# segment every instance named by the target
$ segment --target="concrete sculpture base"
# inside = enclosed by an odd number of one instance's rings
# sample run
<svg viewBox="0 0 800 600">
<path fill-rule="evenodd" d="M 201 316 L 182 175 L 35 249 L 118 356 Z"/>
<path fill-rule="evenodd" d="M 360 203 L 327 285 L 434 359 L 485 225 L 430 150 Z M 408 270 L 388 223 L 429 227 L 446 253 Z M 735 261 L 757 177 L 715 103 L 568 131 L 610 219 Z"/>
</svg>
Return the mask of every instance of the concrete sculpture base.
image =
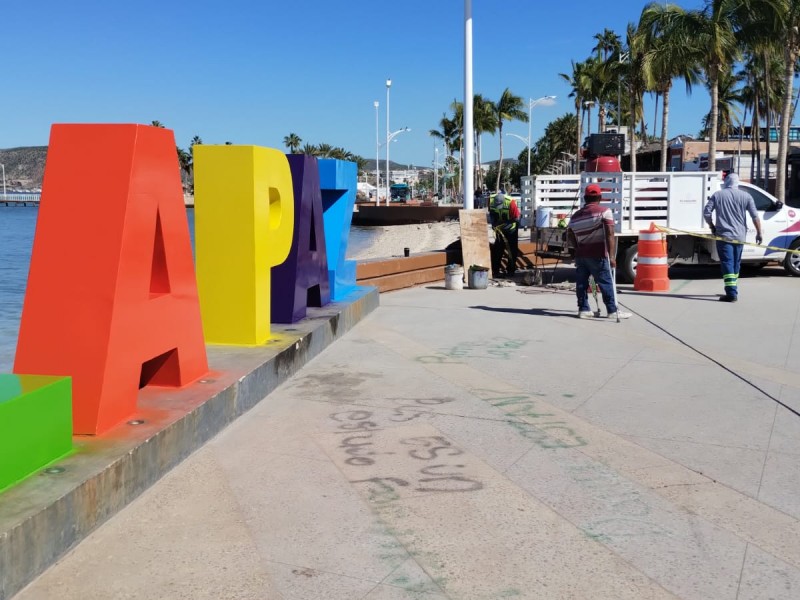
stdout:
<svg viewBox="0 0 800 600">
<path fill-rule="evenodd" d="M 0 495 L 0 600 L 10 598 L 93 530 L 124 507 L 181 461 L 258 402 L 378 306 L 377 289 L 360 287 L 340 302 L 321 308 L 309 308 L 307 318 L 292 325 L 273 325 L 270 340 L 258 348 L 208 346 L 210 376 L 184 389 L 141 389 L 137 411 L 131 420 L 102 436 L 79 436 L 72 439 L 77 452 L 55 464 L 55 468 L 30 477 Z"/>
</svg>

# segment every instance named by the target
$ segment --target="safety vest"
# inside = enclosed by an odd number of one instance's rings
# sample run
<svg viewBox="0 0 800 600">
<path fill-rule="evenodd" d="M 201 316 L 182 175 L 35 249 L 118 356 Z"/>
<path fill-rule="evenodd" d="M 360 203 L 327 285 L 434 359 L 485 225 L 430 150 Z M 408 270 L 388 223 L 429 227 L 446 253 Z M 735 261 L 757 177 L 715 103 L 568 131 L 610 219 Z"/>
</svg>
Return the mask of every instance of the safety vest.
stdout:
<svg viewBox="0 0 800 600">
<path fill-rule="evenodd" d="M 497 226 L 505 225 L 507 229 L 512 229 L 516 228 L 517 223 L 510 218 L 510 208 L 512 200 L 506 195 L 502 207 L 495 207 L 493 203 L 495 195 L 493 195 L 490 199 L 489 211 L 497 216 Z"/>
</svg>

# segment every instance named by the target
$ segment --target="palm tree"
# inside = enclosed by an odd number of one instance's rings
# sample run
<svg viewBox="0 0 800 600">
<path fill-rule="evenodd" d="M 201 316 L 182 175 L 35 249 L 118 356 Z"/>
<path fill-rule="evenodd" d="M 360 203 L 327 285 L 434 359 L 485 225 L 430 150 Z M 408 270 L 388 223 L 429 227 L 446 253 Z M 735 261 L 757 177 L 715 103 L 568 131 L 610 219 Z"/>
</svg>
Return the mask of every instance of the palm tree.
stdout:
<svg viewBox="0 0 800 600">
<path fill-rule="evenodd" d="M 777 166 L 777 176 L 775 194 L 780 200 L 784 200 L 785 192 L 789 129 L 793 114 L 793 82 L 798 59 L 800 59 L 800 4 L 795 0 L 752 0 L 741 3 L 735 14 L 741 26 L 739 36 L 753 56 L 761 54 L 764 62 L 763 80 L 768 93 L 764 94 L 765 112 L 767 131 L 767 174 L 769 167 L 769 135 L 773 113 L 777 113 L 780 106 Z M 780 63 L 781 74 L 773 74 L 772 69 Z M 772 90 L 777 91 L 777 98 L 773 97 Z"/>
<path fill-rule="evenodd" d="M 716 168 L 715 159 L 718 128 L 718 84 L 721 74 L 731 70 L 733 64 L 739 57 L 740 51 L 736 35 L 735 20 L 736 15 L 741 13 L 743 4 L 748 4 L 748 0 L 707 0 L 702 10 L 688 11 L 687 31 L 698 46 L 704 49 L 701 62 L 711 97 L 709 132 L 709 159 L 708 170 L 713 172 Z"/>
<path fill-rule="evenodd" d="M 617 88 L 618 75 L 615 62 L 594 57 L 590 57 L 584 62 L 582 75 L 585 86 L 586 100 L 594 101 L 598 107 L 598 132 L 602 133 L 605 129 L 607 114 L 607 106 L 612 100 Z M 591 104 L 588 109 L 588 120 L 591 121 Z M 588 126 L 591 131 L 591 122 Z"/>
<path fill-rule="evenodd" d="M 309 143 L 305 143 L 303 147 L 301 153 L 313 156 L 317 154 L 317 149 L 315 145 Z"/>
<path fill-rule="evenodd" d="M 152 122 L 151 120 L 151 126 L 158 128 L 165 128 L 165 127 L 161 122 L 157 120 L 153 120 Z"/>
<path fill-rule="evenodd" d="M 618 73 L 619 57 L 622 47 L 621 39 L 615 32 L 606 28 L 593 36 L 597 43 L 592 51 L 596 53 L 595 65 L 592 69 L 596 80 L 592 84 L 598 104 L 598 132 L 605 132 L 609 105 L 614 105 L 614 94 L 619 100 L 619 78 Z"/>
<path fill-rule="evenodd" d="M 442 140 L 445 146 L 445 154 L 444 161 L 446 167 L 452 160 L 451 153 L 455 145 L 460 144 L 459 126 L 455 119 L 449 119 L 445 113 L 439 123 L 440 129 L 430 129 L 428 134 L 436 139 Z M 446 191 L 446 186 L 444 183 L 443 187 Z"/>
<path fill-rule="evenodd" d="M 177 147 L 177 152 L 179 164 L 181 171 L 181 178 L 184 189 L 190 188 L 189 184 L 191 176 L 193 161 L 192 154 L 181 148 Z"/>
<path fill-rule="evenodd" d="M 733 132 L 734 123 L 741 120 L 737 104 L 744 104 L 744 97 L 741 92 L 737 87 L 741 81 L 741 77 L 730 72 L 725 72 L 718 78 L 718 104 L 717 108 L 718 122 L 717 132 L 719 140 L 727 140 Z M 710 126 L 711 114 L 710 112 L 703 117 L 703 130 L 707 133 Z"/>
<path fill-rule="evenodd" d="M 364 173 L 367 171 L 367 167 L 368 161 L 364 158 L 359 155 L 354 155 L 349 153 L 349 158 L 345 159 L 356 163 L 357 167 L 357 171 L 360 173 Z"/>
<path fill-rule="evenodd" d="M 642 117 L 643 94 L 647 90 L 645 77 L 644 62 L 647 39 L 635 24 L 629 22 L 626 33 L 626 48 L 627 60 L 619 64 L 624 80 L 630 105 L 629 126 L 630 148 L 630 169 L 631 173 L 636 173 L 636 125 Z"/>
<path fill-rule="evenodd" d="M 314 156 L 321 158 L 330 158 L 333 148 L 330 144 L 325 143 L 321 143 L 315 146 Z"/>
<path fill-rule="evenodd" d="M 283 138 L 283 143 L 286 148 L 293 154 L 297 153 L 302 143 L 302 139 L 295 133 L 291 133 Z"/>
<path fill-rule="evenodd" d="M 741 97 L 745 112 L 751 111 L 751 127 L 750 136 L 752 147 L 754 152 L 751 162 L 750 181 L 756 182 L 755 169 L 757 161 L 760 161 L 760 114 L 759 110 L 760 96 L 759 83 L 761 80 L 758 69 L 755 64 L 757 58 L 751 53 L 746 53 L 745 58 L 744 65 L 738 76 L 744 83 L 740 91 Z"/>
<path fill-rule="evenodd" d="M 479 187 L 483 187 L 483 171 L 481 168 L 482 155 L 481 146 L 481 134 L 488 133 L 494 135 L 497 130 L 497 120 L 495 115 L 493 102 L 485 98 L 479 94 L 474 95 L 473 110 L 473 125 L 475 134 L 476 162 L 476 176 L 475 181 Z"/>
<path fill-rule="evenodd" d="M 756 181 L 761 185 L 762 171 L 761 139 L 761 118 L 764 117 L 767 127 L 776 119 L 776 112 L 774 108 L 782 105 L 784 93 L 782 75 L 784 68 L 782 56 L 754 50 L 746 52 L 744 66 L 738 75 L 739 80 L 745 82 L 739 93 L 740 97 L 739 101 L 743 104 L 746 110 L 751 110 L 752 117 L 751 138 L 755 143 L 756 160 L 751 163 L 751 180 Z M 764 165 L 767 178 L 769 173 L 769 133 L 767 133 L 766 158 Z M 769 85 L 778 80 L 780 85 Z"/>
<path fill-rule="evenodd" d="M 618 35 L 613 31 L 606 28 L 602 33 L 595 34 L 593 38 L 597 41 L 597 45 L 593 48 L 593 52 L 597 52 L 597 57 L 601 59 L 605 62 L 608 62 L 609 57 L 620 50 L 621 46 L 621 41 Z"/>
<path fill-rule="evenodd" d="M 647 86 L 663 97 L 662 108 L 660 171 L 666 171 L 668 154 L 667 149 L 670 93 L 673 80 L 678 77 L 684 79 L 687 95 L 691 94 L 692 85 L 699 82 L 700 74 L 699 62 L 702 50 L 695 45 L 693 39 L 688 34 L 688 19 L 686 11 L 675 4 L 663 5 L 657 2 L 652 2 L 645 7 L 640 15 L 639 29 L 645 37 L 646 50 L 643 64 Z"/>
<path fill-rule="evenodd" d="M 506 88 L 501 95 L 500 99 L 494 103 L 494 115 L 497 121 L 497 129 L 500 145 L 500 154 L 498 164 L 498 172 L 495 191 L 499 193 L 502 173 L 503 151 L 503 122 L 516 120 L 527 123 L 528 121 L 528 113 L 524 110 L 525 104 L 522 98 L 513 94 L 509 88 Z"/>
<path fill-rule="evenodd" d="M 576 132 L 576 145 L 575 149 L 576 157 L 576 165 L 579 164 L 581 151 L 581 147 L 583 142 L 582 131 L 581 112 L 583 101 L 591 95 L 590 84 L 585 63 L 577 63 L 572 60 L 572 74 L 559 73 L 559 76 L 571 86 L 572 90 L 568 97 L 575 97 L 575 114 L 577 123 Z"/>
<path fill-rule="evenodd" d="M 543 136 L 535 143 L 531 159 L 531 173 L 540 173 L 565 155 L 573 156 L 570 151 L 573 147 L 578 125 L 578 120 L 575 114 L 568 113 L 549 123 L 545 129 Z"/>
<path fill-rule="evenodd" d="M 464 141 L 463 132 L 463 126 L 464 112 L 463 103 L 459 102 L 458 100 L 454 99 L 450 106 L 453 113 L 453 120 L 455 127 L 455 131 L 456 139 L 454 139 L 452 148 L 455 150 L 457 146 L 459 155 L 458 162 L 458 167 L 459 173 L 463 172 L 464 155 L 463 150 Z M 454 187 L 457 191 L 461 191 L 461 177 L 459 176 L 458 181 L 454 182 Z"/>
<path fill-rule="evenodd" d="M 800 4 L 796 1 L 780 3 L 784 10 L 781 14 L 783 27 L 782 35 L 779 39 L 784 50 L 784 93 L 781 114 L 777 166 L 778 178 L 776 184 L 776 196 L 783 202 L 785 198 L 786 170 L 789 141 L 789 128 L 792 118 L 792 92 L 796 65 L 800 57 Z"/>
</svg>

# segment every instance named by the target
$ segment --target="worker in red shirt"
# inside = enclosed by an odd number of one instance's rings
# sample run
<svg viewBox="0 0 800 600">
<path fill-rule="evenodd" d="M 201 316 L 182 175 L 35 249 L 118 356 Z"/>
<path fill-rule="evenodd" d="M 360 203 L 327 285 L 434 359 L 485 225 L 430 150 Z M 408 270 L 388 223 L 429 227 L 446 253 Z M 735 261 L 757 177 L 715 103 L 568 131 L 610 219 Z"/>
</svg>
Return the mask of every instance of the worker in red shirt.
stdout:
<svg viewBox="0 0 800 600">
<path fill-rule="evenodd" d="M 607 317 L 616 320 L 630 317 L 630 313 L 620 312 L 617 308 L 611 269 L 616 267 L 615 255 L 616 245 L 613 214 L 610 209 L 599 205 L 603 195 L 600 186 L 596 184 L 589 184 L 584 191 L 584 206 L 571 217 L 568 229 L 569 240 L 575 249 L 576 280 L 576 290 L 579 318 L 591 318 L 595 315 L 591 310 L 588 297 L 590 274 L 600 289 L 607 312 Z"/>
</svg>

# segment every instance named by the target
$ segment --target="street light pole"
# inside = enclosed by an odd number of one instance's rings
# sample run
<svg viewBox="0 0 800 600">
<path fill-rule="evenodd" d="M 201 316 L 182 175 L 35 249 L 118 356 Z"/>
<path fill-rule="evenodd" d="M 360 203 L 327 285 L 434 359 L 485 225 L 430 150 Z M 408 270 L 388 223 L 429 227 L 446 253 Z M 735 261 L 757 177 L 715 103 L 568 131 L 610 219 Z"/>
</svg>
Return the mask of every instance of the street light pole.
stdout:
<svg viewBox="0 0 800 600">
<path fill-rule="evenodd" d="M 438 148 L 436 147 L 434 141 L 434 162 L 433 166 L 434 176 L 434 181 L 433 185 L 434 189 L 434 193 L 437 195 L 437 201 L 439 197 L 438 194 Z"/>
<path fill-rule="evenodd" d="M 531 130 L 532 114 L 532 109 L 538 104 L 544 102 L 549 102 L 557 97 L 553 95 L 548 95 L 535 100 L 529 98 L 529 109 L 528 132 L 527 138 L 511 133 L 506 134 L 517 138 L 526 143 L 527 149 L 527 176 L 530 177 L 531 171 L 531 150 L 532 134 Z"/>
<path fill-rule="evenodd" d="M 388 207 L 390 194 L 390 153 L 389 148 L 391 139 L 390 138 L 390 121 L 389 117 L 390 115 L 389 111 L 390 105 L 389 106 L 390 95 L 391 79 L 387 77 L 386 82 L 386 146 L 386 204 Z"/>
<path fill-rule="evenodd" d="M 5 170 L 4 165 L 3 163 L 0 167 L 2 167 L 3 190 L 3 199 L 5 200 L 7 199 L 6 190 L 6 185 Z"/>
<path fill-rule="evenodd" d="M 473 51 L 472 0 L 465 0 L 465 15 L 464 32 L 465 44 L 464 69 L 463 133 L 464 147 L 463 186 L 464 209 L 470 210 L 474 208 L 474 136 L 473 113 L 474 104 L 473 85 Z"/>
<path fill-rule="evenodd" d="M 388 149 L 389 145 L 394 139 L 398 135 L 405 132 L 410 131 L 410 128 L 405 127 L 403 128 L 387 134 L 387 141 L 385 143 L 387 147 L 387 170 L 386 177 L 387 181 L 386 190 L 387 194 L 386 201 L 388 207 L 390 196 L 390 187 L 388 163 L 389 150 Z"/>
<path fill-rule="evenodd" d="M 530 138 L 528 138 L 512 133 L 507 132 L 505 135 L 509 136 L 514 137 L 522 141 L 527 145 L 529 146 L 529 144 Z"/>
<path fill-rule="evenodd" d="M 380 145 L 379 138 L 379 115 L 378 111 L 379 107 L 379 101 L 374 101 L 375 114 L 376 118 L 376 145 L 375 174 L 376 178 L 375 191 L 375 200 L 376 206 L 379 202 L 379 149 Z"/>
<path fill-rule="evenodd" d="M 532 132 L 531 128 L 532 124 L 532 109 L 534 105 L 534 100 L 529 98 L 529 111 L 528 130 L 527 153 L 527 176 L 530 177 L 531 173 L 531 140 Z"/>
<path fill-rule="evenodd" d="M 591 100 L 583 101 L 583 105 L 587 112 L 587 121 L 588 125 L 587 136 L 591 136 L 591 110 L 595 105 L 595 101 Z"/>
</svg>

